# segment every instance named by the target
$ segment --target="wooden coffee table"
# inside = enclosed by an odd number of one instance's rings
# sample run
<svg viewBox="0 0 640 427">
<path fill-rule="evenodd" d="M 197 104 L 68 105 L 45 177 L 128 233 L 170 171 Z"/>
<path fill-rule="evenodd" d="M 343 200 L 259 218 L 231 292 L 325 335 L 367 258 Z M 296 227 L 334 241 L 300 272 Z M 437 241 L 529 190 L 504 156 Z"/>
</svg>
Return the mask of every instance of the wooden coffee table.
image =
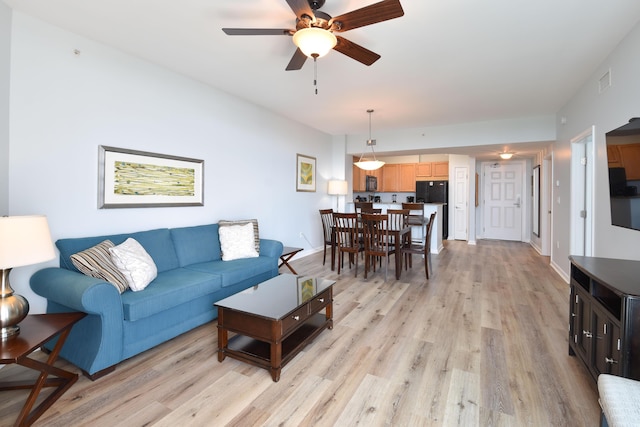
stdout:
<svg viewBox="0 0 640 427">
<path fill-rule="evenodd" d="M 217 302 L 218 314 L 218 359 L 221 363 L 227 356 L 270 370 L 273 381 L 279 381 L 282 367 L 297 355 L 302 349 L 325 329 L 333 329 L 332 312 L 332 288 L 335 281 L 318 278 L 282 274 L 260 284 Z M 229 340 L 229 332 L 236 333 Z"/>
<path fill-rule="evenodd" d="M 0 343 L 0 364 L 10 364 L 15 363 L 41 372 L 36 382 L 16 381 L 0 383 L 0 390 L 31 390 L 26 402 L 17 418 L 15 425 L 26 426 L 30 425 L 38 418 L 77 381 L 78 375 L 53 366 L 64 343 L 73 325 L 85 316 L 84 312 L 29 315 L 20 324 L 20 334 Z M 59 335 L 58 341 L 45 363 L 28 357 L 32 352 L 57 335 Z M 56 387 L 38 406 L 32 410 L 43 387 Z"/>
</svg>

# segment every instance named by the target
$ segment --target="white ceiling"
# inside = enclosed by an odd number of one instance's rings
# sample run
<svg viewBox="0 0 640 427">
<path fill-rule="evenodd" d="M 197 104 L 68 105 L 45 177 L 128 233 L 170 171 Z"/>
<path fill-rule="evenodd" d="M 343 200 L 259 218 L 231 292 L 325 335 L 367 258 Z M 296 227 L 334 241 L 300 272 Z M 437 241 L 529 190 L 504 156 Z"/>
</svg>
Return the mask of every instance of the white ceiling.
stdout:
<svg viewBox="0 0 640 427">
<path fill-rule="evenodd" d="M 586 80 L 640 18 L 640 0 L 401 0 L 405 13 L 404 17 L 341 33 L 344 37 L 381 55 L 381 59 L 368 67 L 334 50 L 317 62 L 318 95 L 314 95 L 314 66 L 309 59 L 300 71 L 284 71 L 296 47 L 289 36 L 226 36 L 221 27 L 258 28 L 294 28 L 295 17 L 285 0 L 120 0 L 97 1 L 77 0 L 4 0 L 10 7 L 184 74 L 329 134 L 366 134 L 368 130 L 367 108 L 374 108 L 373 129 L 410 128 L 540 115 L 555 114 Z M 377 0 L 327 0 L 321 11 L 334 16 L 372 4 Z"/>
</svg>

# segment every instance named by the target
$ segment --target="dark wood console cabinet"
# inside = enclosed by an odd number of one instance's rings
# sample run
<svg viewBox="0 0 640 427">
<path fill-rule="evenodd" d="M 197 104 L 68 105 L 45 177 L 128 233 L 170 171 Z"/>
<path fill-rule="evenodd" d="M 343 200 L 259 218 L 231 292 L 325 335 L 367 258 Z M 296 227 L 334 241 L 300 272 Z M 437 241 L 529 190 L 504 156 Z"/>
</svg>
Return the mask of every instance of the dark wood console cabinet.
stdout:
<svg viewBox="0 0 640 427">
<path fill-rule="evenodd" d="M 584 363 L 595 380 L 602 372 L 640 380 L 640 261 L 625 260 L 577 256 L 571 256 L 571 289 L 569 331 L 569 354 L 578 356 Z"/>
</svg>

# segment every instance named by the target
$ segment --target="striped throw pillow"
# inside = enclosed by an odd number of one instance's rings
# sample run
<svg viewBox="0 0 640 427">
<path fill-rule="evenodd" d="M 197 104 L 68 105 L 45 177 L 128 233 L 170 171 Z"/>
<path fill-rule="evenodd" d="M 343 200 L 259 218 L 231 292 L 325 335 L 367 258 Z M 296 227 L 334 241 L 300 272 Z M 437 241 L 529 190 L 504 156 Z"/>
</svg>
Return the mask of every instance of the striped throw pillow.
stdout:
<svg viewBox="0 0 640 427">
<path fill-rule="evenodd" d="M 233 221 L 229 220 L 220 220 L 218 223 L 219 227 L 239 225 L 245 225 L 249 223 L 253 223 L 254 237 L 254 243 L 256 252 L 259 254 L 260 248 L 260 239 L 259 234 L 258 219 L 248 219 L 246 220 L 237 220 Z"/>
<path fill-rule="evenodd" d="M 92 277 L 104 280 L 114 285 L 120 294 L 128 289 L 128 284 L 126 279 L 113 262 L 109 250 L 115 246 L 110 240 L 105 240 L 97 245 L 85 250 L 70 256 L 72 262 L 77 269 L 84 274 Z"/>
</svg>

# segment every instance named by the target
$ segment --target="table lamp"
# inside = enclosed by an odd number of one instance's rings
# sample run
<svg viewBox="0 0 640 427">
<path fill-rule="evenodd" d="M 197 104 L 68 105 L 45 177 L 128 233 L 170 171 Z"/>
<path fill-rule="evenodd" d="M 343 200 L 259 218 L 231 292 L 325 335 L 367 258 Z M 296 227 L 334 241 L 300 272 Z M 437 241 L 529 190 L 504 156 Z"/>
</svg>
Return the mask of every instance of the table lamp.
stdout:
<svg viewBox="0 0 640 427">
<path fill-rule="evenodd" d="M 6 216 L 0 217 L 0 283 L 1 287 L 0 298 L 0 339 L 4 341 L 19 334 L 19 323 L 27 316 L 29 309 L 28 301 L 24 297 L 15 294 L 10 285 L 9 276 L 12 268 L 39 263 L 55 258 L 55 253 L 46 217 L 41 215 L 32 216 Z"/>
<path fill-rule="evenodd" d="M 339 203 L 339 196 L 348 194 L 348 185 L 347 181 L 343 180 L 332 180 L 328 182 L 328 195 L 336 195 L 336 212 L 340 211 L 338 205 Z"/>
</svg>

